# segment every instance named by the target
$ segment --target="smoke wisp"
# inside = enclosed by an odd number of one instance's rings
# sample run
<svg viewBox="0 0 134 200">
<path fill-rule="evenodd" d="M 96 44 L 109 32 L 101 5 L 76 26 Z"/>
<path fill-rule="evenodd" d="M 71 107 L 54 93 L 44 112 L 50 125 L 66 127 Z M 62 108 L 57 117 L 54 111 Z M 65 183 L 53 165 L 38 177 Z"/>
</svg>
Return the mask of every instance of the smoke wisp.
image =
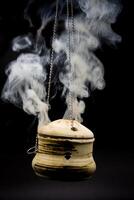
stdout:
<svg viewBox="0 0 134 200">
<path fill-rule="evenodd" d="M 59 71 L 59 80 L 63 86 L 62 96 L 66 99 L 67 108 L 65 112 L 64 118 L 69 118 L 70 114 L 70 91 L 72 95 L 72 109 L 73 119 L 82 122 L 82 114 L 84 113 L 85 107 L 84 98 L 88 98 L 92 89 L 97 89 L 101 90 L 105 87 L 103 63 L 95 56 L 95 50 L 99 48 L 103 42 L 114 44 L 121 41 L 121 37 L 113 31 L 111 25 L 116 22 L 116 19 L 121 10 L 121 7 L 118 1 L 110 0 L 73 0 L 74 11 L 76 10 L 73 21 L 74 25 L 72 29 L 72 16 L 66 17 L 66 1 L 59 0 L 58 21 L 62 21 L 64 27 L 60 34 L 57 33 L 52 45 L 54 52 L 54 57 L 53 62 L 55 67 L 62 63 L 62 67 Z M 2 97 L 14 104 L 20 106 L 29 114 L 36 115 L 39 119 L 39 125 L 46 124 L 50 122 L 48 115 L 47 92 L 47 85 L 46 80 L 49 73 L 47 69 L 49 62 L 51 48 L 46 45 L 45 35 L 43 33 L 49 23 L 53 21 L 55 17 L 55 7 L 56 1 L 49 1 L 51 2 L 42 1 L 41 6 L 38 7 L 36 15 L 40 18 L 41 23 L 37 31 L 35 39 L 30 32 L 26 35 L 16 37 L 12 43 L 12 50 L 20 53 L 19 57 L 14 61 L 10 63 L 6 71 L 8 78 L 3 90 Z M 37 1 L 32 0 L 29 3 L 25 11 L 25 17 L 30 21 L 30 26 L 34 26 L 34 22 L 32 21 L 32 17 L 29 12 L 33 4 L 37 4 Z M 69 56 L 69 45 L 68 41 L 69 33 L 71 34 L 70 40 L 71 50 Z M 71 66 L 69 63 L 70 60 Z"/>
</svg>

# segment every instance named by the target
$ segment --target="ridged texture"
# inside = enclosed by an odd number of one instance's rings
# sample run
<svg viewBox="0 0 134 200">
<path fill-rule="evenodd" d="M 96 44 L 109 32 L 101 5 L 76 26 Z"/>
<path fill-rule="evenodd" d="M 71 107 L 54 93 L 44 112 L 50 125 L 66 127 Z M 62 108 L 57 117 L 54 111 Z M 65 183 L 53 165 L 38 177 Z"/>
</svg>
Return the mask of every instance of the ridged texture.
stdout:
<svg viewBox="0 0 134 200">
<path fill-rule="evenodd" d="M 33 168 L 36 174 L 40 176 L 47 176 L 50 178 L 72 180 L 74 180 L 86 178 L 92 175 L 96 169 L 96 165 L 93 158 L 92 154 L 93 150 L 93 146 L 94 138 L 88 139 L 90 138 L 78 138 L 56 137 L 55 138 L 55 134 L 50 131 L 51 136 L 45 135 L 45 129 L 42 134 L 41 131 L 38 135 L 38 151 L 32 163 Z M 63 120 L 63 127 L 66 122 L 66 120 Z M 55 121 L 55 126 L 57 122 L 58 121 Z M 57 128 L 56 125 L 55 128 Z M 84 136 L 84 131 L 83 134 Z"/>
</svg>

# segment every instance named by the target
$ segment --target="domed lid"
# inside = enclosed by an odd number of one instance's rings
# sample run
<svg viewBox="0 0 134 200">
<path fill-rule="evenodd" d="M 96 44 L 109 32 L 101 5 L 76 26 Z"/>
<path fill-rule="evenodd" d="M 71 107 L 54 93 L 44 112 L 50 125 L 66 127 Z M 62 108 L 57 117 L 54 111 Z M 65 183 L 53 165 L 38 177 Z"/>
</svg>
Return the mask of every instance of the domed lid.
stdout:
<svg viewBox="0 0 134 200">
<path fill-rule="evenodd" d="M 87 128 L 79 123 L 80 122 L 74 121 L 73 122 L 73 127 L 74 127 L 72 130 L 71 124 L 71 120 L 60 119 L 52 122 L 48 124 L 38 128 L 38 131 L 39 135 L 43 135 L 47 136 L 56 137 L 73 138 L 78 139 L 90 139 L 94 138 L 94 136 L 92 132 Z"/>
</svg>

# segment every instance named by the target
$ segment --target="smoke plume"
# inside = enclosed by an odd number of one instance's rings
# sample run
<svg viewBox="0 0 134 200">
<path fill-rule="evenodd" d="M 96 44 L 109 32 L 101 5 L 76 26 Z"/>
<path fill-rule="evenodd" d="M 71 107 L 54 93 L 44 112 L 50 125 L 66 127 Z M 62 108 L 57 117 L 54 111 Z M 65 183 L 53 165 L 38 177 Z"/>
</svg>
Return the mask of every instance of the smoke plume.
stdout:
<svg viewBox="0 0 134 200">
<path fill-rule="evenodd" d="M 103 63 L 95 56 L 95 50 L 99 48 L 103 42 L 114 44 L 121 41 L 120 36 L 113 31 L 111 25 L 116 22 L 116 19 L 121 9 L 118 1 L 110 0 L 73 0 L 74 14 L 74 26 L 72 29 L 72 16 L 66 17 L 66 1 L 59 0 L 58 21 L 62 21 L 64 27 L 60 34 L 57 33 L 55 40 L 51 43 L 54 51 L 54 57 L 53 62 L 55 67 L 62 63 L 61 69 L 57 68 L 60 77 L 57 77 L 63 86 L 62 96 L 65 98 L 67 108 L 65 112 L 64 118 L 69 118 L 71 110 L 70 109 L 70 92 L 72 99 L 72 118 L 81 122 L 83 121 L 81 116 L 84 112 L 85 108 L 84 98 L 88 98 L 92 89 L 97 89 L 101 90 L 105 87 Z M 15 38 L 12 43 L 12 50 L 20 53 L 19 57 L 14 61 L 10 63 L 6 71 L 8 78 L 3 90 L 2 97 L 7 100 L 16 105 L 23 107 L 24 111 L 30 114 L 37 116 L 39 119 L 39 125 L 46 124 L 50 122 L 48 115 L 47 88 L 48 84 L 46 82 L 49 72 L 46 68 L 50 62 L 50 56 L 51 48 L 46 45 L 45 35 L 43 35 L 43 31 L 46 29 L 47 25 L 55 19 L 55 13 L 56 1 L 41 1 L 41 5 L 37 7 L 35 15 L 40 18 L 41 23 L 39 28 L 37 28 L 36 38 L 32 37 L 32 33 Z M 30 26 L 34 26 L 34 22 L 32 18 L 32 14 L 30 12 L 32 6 L 37 4 L 37 0 L 31 0 L 25 10 L 25 18 L 28 19 Z M 69 32 L 70 34 L 70 54 L 69 51 Z M 57 29 L 59 25 L 57 22 Z"/>
<path fill-rule="evenodd" d="M 40 125 L 44 123 L 48 123 L 49 122 L 48 113 L 48 106 L 45 102 L 46 96 L 46 89 L 45 91 L 44 83 L 46 79 L 46 73 L 44 69 L 42 64 L 41 59 L 38 55 L 34 54 L 21 54 L 17 59 L 11 63 L 6 71 L 7 76 L 8 74 L 8 79 L 3 90 L 3 98 L 10 101 L 12 103 L 19 106 L 23 106 L 24 111 L 35 116 L 38 116 Z"/>
</svg>

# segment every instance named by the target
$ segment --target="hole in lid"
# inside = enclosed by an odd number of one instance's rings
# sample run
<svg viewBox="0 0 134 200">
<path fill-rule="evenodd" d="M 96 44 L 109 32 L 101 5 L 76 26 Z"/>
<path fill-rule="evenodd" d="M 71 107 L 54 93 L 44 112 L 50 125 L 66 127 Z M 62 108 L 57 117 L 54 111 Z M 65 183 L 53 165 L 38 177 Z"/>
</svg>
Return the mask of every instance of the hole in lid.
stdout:
<svg viewBox="0 0 134 200">
<path fill-rule="evenodd" d="M 71 130 L 73 131 L 77 131 L 79 130 L 75 127 L 72 127 Z"/>
</svg>

